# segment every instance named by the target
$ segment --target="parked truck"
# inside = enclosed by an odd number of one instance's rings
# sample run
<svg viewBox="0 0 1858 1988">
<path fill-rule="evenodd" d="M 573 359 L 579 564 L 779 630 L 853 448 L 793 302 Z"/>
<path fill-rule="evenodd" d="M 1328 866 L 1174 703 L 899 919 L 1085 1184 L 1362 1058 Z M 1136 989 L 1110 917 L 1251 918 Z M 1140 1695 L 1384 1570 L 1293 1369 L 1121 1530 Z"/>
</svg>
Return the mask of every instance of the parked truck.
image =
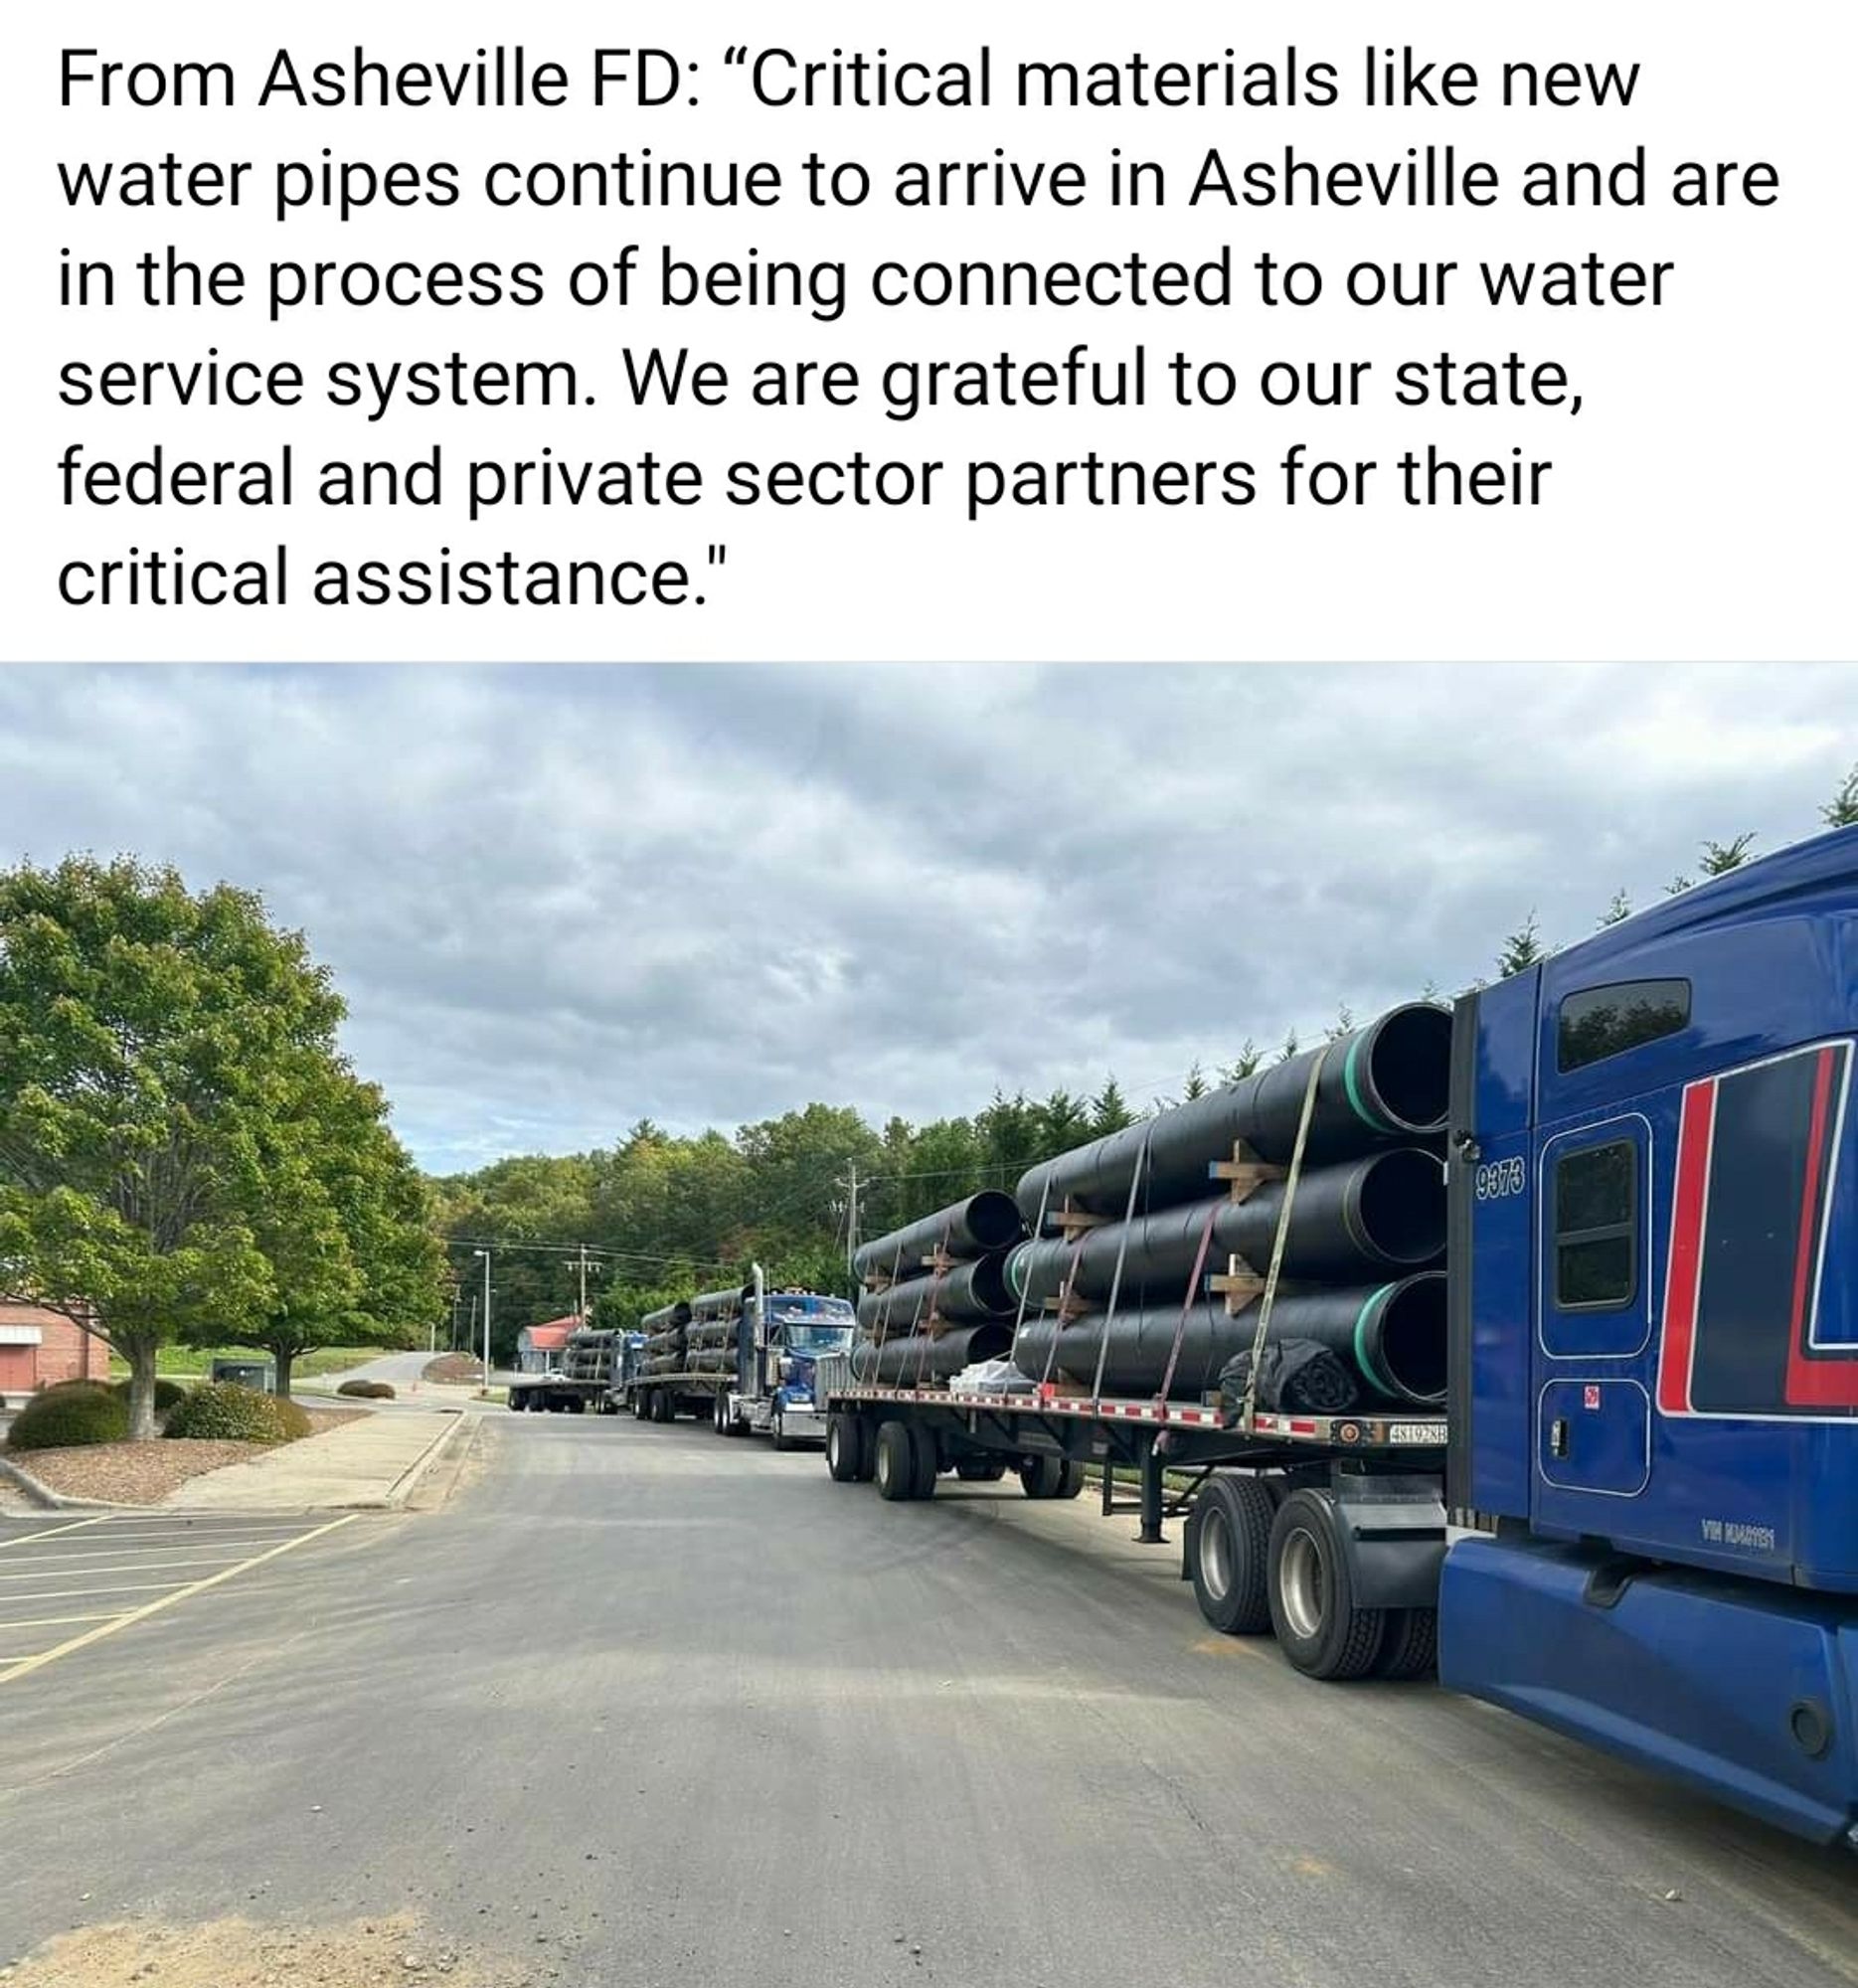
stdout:
<svg viewBox="0 0 1858 1988">
<path fill-rule="evenodd" d="M 623 1376 L 625 1361 L 641 1342 L 638 1336 L 602 1329 L 579 1328 L 565 1340 L 558 1363 L 541 1372 L 515 1375 L 507 1387 L 507 1407 L 514 1412 L 612 1412 L 612 1389 Z"/>
<path fill-rule="evenodd" d="M 643 1355 L 636 1368 L 610 1391 L 609 1400 L 642 1419 L 669 1422 L 682 1412 L 711 1421 L 720 1435 L 770 1433 L 778 1450 L 825 1440 L 825 1414 L 815 1396 L 816 1363 L 850 1348 L 855 1324 L 854 1307 L 844 1298 L 799 1290 L 768 1290 L 760 1264 L 742 1286 L 702 1293 L 645 1317 Z"/>
<path fill-rule="evenodd" d="M 1816 1840 L 1858 1844 L 1858 1125 L 1848 1107 L 1858 1016 L 1858 831 L 1840 831 L 1717 878 L 1456 1002 L 1449 1015 L 1443 1405 L 1436 1410 L 1385 1403 L 1338 1414 L 1284 1412 L 1245 1398 L 1095 1394 L 996 1371 L 883 1386 L 840 1357 L 822 1375 L 830 1474 L 900 1502 L 929 1496 L 943 1471 L 978 1479 L 1014 1470 L 1029 1497 L 1076 1496 L 1087 1464 L 1101 1469 L 1105 1510 L 1118 1473 L 1138 1484 L 1141 1539 L 1161 1544 L 1166 1517 L 1183 1516 L 1183 1575 L 1216 1630 L 1275 1634 L 1291 1666 L 1317 1680 L 1437 1670 L 1442 1681 Z"/>
</svg>

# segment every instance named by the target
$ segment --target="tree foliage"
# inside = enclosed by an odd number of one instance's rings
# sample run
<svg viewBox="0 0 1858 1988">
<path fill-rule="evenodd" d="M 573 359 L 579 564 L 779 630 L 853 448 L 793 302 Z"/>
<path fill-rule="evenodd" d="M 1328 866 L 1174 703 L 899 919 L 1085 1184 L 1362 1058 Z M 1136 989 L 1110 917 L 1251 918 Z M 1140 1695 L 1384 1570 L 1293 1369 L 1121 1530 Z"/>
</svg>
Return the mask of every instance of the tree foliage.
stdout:
<svg viewBox="0 0 1858 1988">
<path fill-rule="evenodd" d="M 344 1223 L 354 1210 L 318 1118 L 345 1083 L 361 1096 L 334 1044 L 343 1006 L 299 934 L 271 926 L 256 896 L 222 885 L 193 895 L 174 869 L 73 856 L 51 870 L 27 865 L 0 876 L 0 1288 L 69 1316 L 106 1340 L 130 1367 L 129 1433 L 153 1435 L 155 1356 L 167 1342 L 249 1342 L 307 1286 L 317 1307 L 359 1300 L 339 1273 Z M 382 1221 L 422 1226 L 410 1167 L 401 1200 Z"/>
</svg>

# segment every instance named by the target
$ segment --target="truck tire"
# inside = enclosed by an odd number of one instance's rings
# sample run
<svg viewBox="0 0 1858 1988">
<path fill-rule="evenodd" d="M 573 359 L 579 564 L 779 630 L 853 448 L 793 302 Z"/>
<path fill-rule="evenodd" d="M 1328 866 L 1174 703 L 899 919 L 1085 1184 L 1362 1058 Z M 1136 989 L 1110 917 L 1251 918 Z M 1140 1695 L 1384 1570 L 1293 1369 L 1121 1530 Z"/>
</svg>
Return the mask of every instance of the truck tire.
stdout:
<svg viewBox="0 0 1858 1988">
<path fill-rule="evenodd" d="M 1274 1506 L 1267 1487 L 1258 1480 L 1221 1473 L 1210 1477 L 1196 1498 L 1189 1528 L 1191 1576 L 1197 1603 L 1206 1622 L 1225 1635 L 1268 1634 L 1272 1626 L 1268 1574 Z"/>
<path fill-rule="evenodd" d="M 1373 1668 L 1387 1636 L 1387 1611 L 1356 1607 L 1332 1493 L 1299 1489 L 1285 1498 L 1272 1523 L 1269 1545 L 1269 1608 L 1273 1629 L 1291 1667 L 1314 1679 L 1337 1681 L 1362 1677 Z"/>
<path fill-rule="evenodd" d="M 930 1431 L 920 1426 L 911 1425 L 916 1471 L 914 1495 L 920 1500 L 933 1497 L 940 1466 L 939 1448 L 936 1436 Z"/>
<path fill-rule="evenodd" d="M 510 1390 L 507 1397 L 507 1408 L 514 1412 L 522 1412 L 527 1407 L 525 1391 Z"/>
<path fill-rule="evenodd" d="M 825 1446 L 827 1467 L 833 1481 L 841 1483 L 868 1481 L 870 1475 L 866 1455 L 868 1433 L 861 1417 L 836 1410 L 829 1418 Z"/>
<path fill-rule="evenodd" d="M 958 1459 L 954 1467 L 957 1478 L 965 1482 L 992 1482 L 1001 1480 L 1005 1475 L 1006 1463 L 1005 1458 L 980 1456 Z"/>
<path fill-rule="evenodd" d="M 796 1447 L 794 1440 L 787 1435 L 784 1425 L 784 1417 L 777 1407 L 773 1411 L 771 1421 L 772 1444 L 775 1451 L 781 1453 L 789 1453 Z"/>
<path fill-rule="evenodd" d="M 584 1412 L 586 1408 L 585 1399 L 579 1396 L 569 1397 L 565 1405 L 568 1411 L 577 1414 Z"/>
<path fill-rule="evenodd" d="M 1407 1608 L 1388 1610 L 1386 1637 L 1375 1668 L 1375 1675 L 1390 1680 L 1415 1679 L 1431 1675 L 1436 1668 L 1437 1638 L 1437 1612 L 1436 1608 Z"/>
<path fill-rule="evenodd" d="M 649 1398 L 644 1391 L 634 1389 L 630 1396 L 628 1405 L 632 1415 L 635 1419 L 644 1420 L 647 1414 Z"/>
<path fill-rule="evenodd" d="M 720 1389 L 712 1401 L 712 1424 L 717 1435 L 726 1436 L 731 1433 L 728 1423 L 727 1405 L 727 1397 Z"/>
<path fill-rule="evenodd" d="M 1033 1499 L 1075 1498 L 1082 1491 L 1084 1480 L 1083 1468 L 1069 1458 L 1041 1455 L 1023 1459 L 1018 1466 L 1018 1473 L 1024 1494 Z"/>
<path fill-rule="evenodd" d="M 917 1447 L 913 1431 L 906 1423 L 892 1419 L 884 1421 L 877 1430 L 874 1464 L 874 1473 L 879 1496 L 889 1502 L 909 1501 L 919 1497 Z"/>
<path fill-rule="evenodd" d="M 651 1419 L 658 1424 L 668 1424 L 675 1419 L 675 1400 L 668 1390 L 661 1389 L 654 1391 L 652 1398 Z"/>
</svg>

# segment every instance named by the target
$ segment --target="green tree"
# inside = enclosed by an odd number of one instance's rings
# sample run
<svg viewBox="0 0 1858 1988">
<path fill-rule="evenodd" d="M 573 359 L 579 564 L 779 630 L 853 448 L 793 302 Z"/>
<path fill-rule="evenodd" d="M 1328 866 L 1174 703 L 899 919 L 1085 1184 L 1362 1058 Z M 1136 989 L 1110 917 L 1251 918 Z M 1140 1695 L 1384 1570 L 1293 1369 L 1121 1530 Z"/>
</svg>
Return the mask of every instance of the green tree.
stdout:
<svg viewBox="0 0 1858 1988">
<path fill-rule="evenodd" d="M 1300 1053 L 1300 1045 L 1295 1027 L 1290 1027 L 1284 1037 L 1276 1060 L 1279 1064 L 1290 1062 Z"/>
<path fill-rule="evenodd" d="M 1206 1095 L 1210 1086 L 1200 1063 L 1196 1060 L 1190 1067 L 1183 1084 L 1182 1101 L 1192 1101 Z"/>
<path fill-rule="evenodd" d="M 1664 887 L 1666 896 L 1680 895 L 1694 887 L 1691 879 L 1678 872 Z"/>
<path fill-rule="evenodd" d="M 1500 977 L 1508 977 L 1538 963 L 1546 954 L 1540 941 L 1537 917 L 1533 909 L 1524 923 L 1505 938 L 1496 963 L 1496 971 Z"/>
<path fill-rule="evenodd" d="M 1622 921 L 1631 914 L 1630 901 L 1625 889 L 1621 887 L 1615 891 L 1606 910 L 1597 921 L 1597 928 L 1602 929 Z"/>
<path fill-rule="evenodd" d="M 1829 801 L 1820 807 L 1821 820 L 1830 828 L 1858 826 L 1858 763 L 1855 763 Z"/>
<path fill-rule="evenodd" d="M 1342 1040 L 1355 1030 L 1356 1022 L 1350 1005 L 1345 1001 L 1339 1004 L 1335 1022 L 1325 1032 L 1325 1041 L 1334 1042 Z"/>
<path fill-rule="evenodd" d="M 1707 839 L 1700 848 L 1699 867 L 1704 877 L 1720 876 L 1741 867 L 1749 861 L 1756 838 L 1754 831 L 1739 834 L 1727 843 Z"/>
<path fill-rule="evenodd" d="M 1234 1060 L 1220 1069 L 1219 1075 L 1223 1083 L 1232 1084 L 1256 1074 L 1264 1065 L 1264 1053 L 1252 1038 L 1248 1036 Z"/>
<path fill-rule="evenodd" d="M 1122 1129 L 1135 1121 L 1135 1114 L 1128 1105 L 1113 1076 L 1106 1076 L 1103 1085 L 1092 1101 L 1089 1130 L 1092 1136 L 1098 1137 Z"/>
<path fill-rule="evenodd" d="M 273 1273 L 252 1226 L 263 1199 L 266 1155 L 290 1150 L 291 1075 L 333 1052 L 342 1005 L 299 935 L 272 927 L 257 898 L 225 885 L 192 895 L 174 869 L 73 856 L 49 871 L 29 864 L 0 876 L 0 1264 L 10 1293 L 61 1312 L 108 1343 L 130 1366 L 130 1434 L 153 1436 L 156 1352 L 174 1339 L 221 1339 L 246 1332 L 274 1302 Z"/>
<path fill-rule="evenodd" d="M 410 1345 L 432 1324 L 443 1304 L 444 1257 L 434 1237 L 423 1183 L 385 1122 L 386 1104 L 378 1090 L 355 1079 L 346 1067 L 325 1063 L 300 1085 L 294 1116 L 266 1158 L 253 1230 L 271 1270 L 271 1299 L 262 1313 L 226 1336 L 234 1343 L 261 1347 L 273 1357 L 275 1393 L 288 1397 L 295 1358 L 317 1347 L 351 1345 Z"/>
</svg>

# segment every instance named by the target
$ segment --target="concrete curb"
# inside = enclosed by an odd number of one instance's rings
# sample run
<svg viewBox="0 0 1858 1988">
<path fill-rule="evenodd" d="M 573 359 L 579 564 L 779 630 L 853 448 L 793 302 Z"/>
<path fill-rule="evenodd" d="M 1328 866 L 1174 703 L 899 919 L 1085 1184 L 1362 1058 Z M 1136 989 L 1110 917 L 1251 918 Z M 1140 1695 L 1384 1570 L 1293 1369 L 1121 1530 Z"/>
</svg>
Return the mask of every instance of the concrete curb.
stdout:
<svg viewBox="0 0 1858 1988">
<path fill-rule="evenodd" d="M 93 1500 L 60 1494 L 9 1459 L 0 1456 L 0 1475 L 18 1487 L 30 1499 L 48 1510 L 110 1511 L 125 1509 L 107 1501 Z"/>
<path fill-rule="evenodd" d="M 381 1498 L 356 1500 L 342 1506 L 327 1509 L 352 1510 L 396 1510 L 402 1508 L 424 1474 L 469 1418 L 462 1408 L 436 1410 L 446 1418 L 446 1425 L 440 1429 L 423 1451 L 393 1482 Z"/>
</svg>

